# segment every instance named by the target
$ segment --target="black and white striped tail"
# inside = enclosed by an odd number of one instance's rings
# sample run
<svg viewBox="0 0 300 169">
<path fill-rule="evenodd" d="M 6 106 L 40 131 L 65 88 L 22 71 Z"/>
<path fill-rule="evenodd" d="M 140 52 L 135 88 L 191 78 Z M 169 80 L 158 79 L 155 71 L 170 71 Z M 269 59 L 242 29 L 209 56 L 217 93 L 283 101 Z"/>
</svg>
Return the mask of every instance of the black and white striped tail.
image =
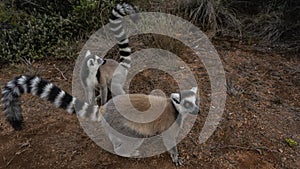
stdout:
<svg viewBox="0 0 300 169">
<path fill-rule="evenodd" d="M 122 18 L 127 15 L 136 15 L 136 12 L 133 6 L 127 3 L 121 3 L 123 4 L 118 4 L 112 11 L 111 15 L 109 19 L 110 25 L 110 29 L 113 33 L 115 37 L 118 42 L 120 58 L 120 64 L 126 68 L 128 68 L 127 69 L 131 67 L 131 59 L 130 55 L 131 53 L 131 49 L 129 46 L 129 41 L 127 36 L 123 27 Z"/>
<path fill-rule="evenodd" d="M 67 110 L 67 112 L 72 113 L 77 113 L 80 117 L 88 119 L 93 121 L 97 121 L 100 119 L 99 115 L 98 106 L 90 105 L 77 99 L 66 92 L 62 90 L 53 84 L 37 76 L 28 76 L 22 75 L 24 76 L 19 76 L 8 82 L 6 86 L 2 89 L 2 101 L 4 108 L 4 112 L 8 121 L 12 126 L 16 130 L 22 130 L 23 118 L 21 111 L 20 103 L 20 98 L 22 94 L 30 93 L 30 94 L 39 96 L 41 98 L 49 101 L 57 107 Z"/>
</svg>

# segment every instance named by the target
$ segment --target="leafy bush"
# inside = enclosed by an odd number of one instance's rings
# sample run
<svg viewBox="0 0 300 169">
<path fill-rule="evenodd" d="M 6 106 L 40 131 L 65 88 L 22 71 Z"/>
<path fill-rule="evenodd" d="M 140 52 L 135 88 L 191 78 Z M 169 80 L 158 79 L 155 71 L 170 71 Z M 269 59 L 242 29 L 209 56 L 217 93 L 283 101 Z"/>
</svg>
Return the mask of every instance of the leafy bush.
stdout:
<svg viewBox="0 0 300 169">
<path fill-rule="evenodd" d="M 50 17 L 46 15 L 37 15 L 36 17 L 28 16 L 28 20 L 18 22 L 18 25 L 7 29 L 1 33 L 1 50 L 2 48 L 1 54 L 4 60 L 13 61 L 17 61 L 23 57 L 27 58 L 38 59 L 47 56 L 55 54 L 64 48 L 66 48 L 69 46 L 68 42 L 70 42 L 72 33 L 64 30 L 68 23 L 60 17 Z"/>
<path fill-rule="evenodd" d="M 1 28 L 0 37 L 0 65 L 7 62 L 19 61 L 23 59 L 39 59 L 51 56 L 63 58 L 71 58 L 77 55 L 79 42 L 86 40 L 94 31 L 100 28 L 103 24 L 107 22 L 111 8 L 115 6 L 115 0 L 106 1 L 84 0 L 36 0 L 26 1 L 18 0 L 12 1 L 8 1 L 0 2 L 0 24 Z"/>
</svg>

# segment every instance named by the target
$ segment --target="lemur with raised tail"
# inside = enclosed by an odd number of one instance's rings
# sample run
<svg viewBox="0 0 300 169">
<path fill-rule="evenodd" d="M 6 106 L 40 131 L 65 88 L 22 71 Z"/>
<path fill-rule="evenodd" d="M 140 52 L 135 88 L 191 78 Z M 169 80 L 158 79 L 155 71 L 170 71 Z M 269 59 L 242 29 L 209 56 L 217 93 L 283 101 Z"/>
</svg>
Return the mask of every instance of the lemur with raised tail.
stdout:
<svg viewBox="0 0 300 169">
<path fill-rule="evenodd" d="M 84 102 L 72 96 L 59 88 L 52 83 L 37 76 L 19 76 L 8 82 L 2 91 L 2 101 L 4 108 L 4 112 L 8 121 L 15 130 L 21 130 L 23 126 L 23 118 L 20 105 L 21 104 L 20 99 L 21 95 L 27 93 L 38 96 L 43 99 L 51 102 L 57 107 L 61 108 L 72 114 L 78 114 L 79 118 L 87 119 L 91 121 L 101 122 L 105 121 L 114 129 L 121 133 L 129 136 L 144 137 L 146 138 L 155 135 L 160 134 L 167 130 L 173 124 L 181 128 L 184 120 L 188 114 L 199 114 L 199 108 L 197 105 L 197 87 L 188 90 L 184 90 L 179 93 L 172 93 L 170 97 L 168 98 L 158 96 L 141 94 L 131 94 L 117 95 L 102 106 L 92 105 Z M 147 112 L 150 106 L 157 107 L 164 106 L 159 117 L 151 122 L 141 123 L 129 120 L 121 115 L 117 108 L 116 103 L 118 103 L 118 107 L 122 107 L 125 113 L 132 113 L 133 108 L 131 107 L 131 103 L 136 110 L 140 110 L 139 114 L 144 113 L 154 114 L 158 112 Z M 119 155 L 128 157 L 140 155 L 135 150 L 135 144 L 132 148 L 125 144 L 119 136 L 109 131 L 107 132 L 108 136 L 113 145 L 114 151 Z M 174 163 L 177 165 L 182 165 L 182 159 L 179 157 L 176 145 L 176 135 L 170 134 L 163 138 L 164 144 L 168 150 Z"/>
<path fill-rule="evenodd" d="M 86 94 L 88 98 L 90 104 L 94 104 L 97 100 L 101 99 L 100 105 L 104 105 L 107 101 L 108 93 L 108 88 L 113 96 L 122 94 L 126 94 L 123 88 L 128 72 L 128 70 L 131 66 L 131 49 L 129 46 L 129 41 L 124 29 L 123 26 L 122 18 L 127 15 L 130 15 L 131 19 L 134 21 L 138 20 L 138 16 L 134 7 L 126 2 L 118 4 L 113 8 L 109 19 L 109 23 L 110 29 L 116 38 L 119 49 L 120 63 L 112 59 L 103 59 L 101 62 L 99 56 L 91 54 L 89 50 L 86 53 L 81 70 L 81 80 L 84 86 Z M 99 96 L 95 96 L 95 90 L 99 92 Z"/>
</svg>

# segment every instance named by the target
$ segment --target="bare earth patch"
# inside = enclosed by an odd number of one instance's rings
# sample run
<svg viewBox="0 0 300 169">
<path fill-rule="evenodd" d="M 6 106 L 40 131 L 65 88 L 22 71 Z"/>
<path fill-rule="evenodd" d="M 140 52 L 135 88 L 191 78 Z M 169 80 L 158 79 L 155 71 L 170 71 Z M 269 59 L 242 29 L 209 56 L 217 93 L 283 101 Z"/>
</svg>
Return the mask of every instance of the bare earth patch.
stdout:
<svg viewBox="0 0 300 169">
<path fill-rule="evenodd" d="M 210 102 L 210 85 L 208 76 L 203 65 L 198 62 L 194 61 L 195 57 L 187 52 L 180 57 L 187 62 L 197 79 L 199 85 L 201 98 L 201 113 L 189 135 L 179 145 L 179 151 L 184 160 L 184 168 L 263 168 L 267 169 L 278 168 L 300 168 L 300 149 L 299 145 L 291 147 L 285 142 L 285 138 L 290 138 L 300 143 L 300 57 L 283 56 L 266 52 L 257 52 L 246 46 L 236 45 L 222 46 L 223 42 L 215 42 L 226 72 L 228 93 L 225 112 L 217 130 L 207 142 L 201 145 L 197 143 L 199 134 L 206 118 Z M 25 125 L 24 129 L 17 132 L 12 129 L 6 121 L 2 109 L 0 113 L 0 168 L 131 168 L 176 168 L 167 153 L 152 157 L 143 159 L 123 158 L 105 151 L 99 147 L 85 134 L 78 121 L 76 116 L 68 114 L 64 111 L 56 108 L 51 104 L 36 97 L 25 94 L 22 98 L 22 106 Z M 22 64 L 17 64 L 1 67 L 0 72 L 0 86 L 2 87 L 14 77 L 23 74 L 37 74 L 71 93 L 72 73 L 74 65 L 74 61 L 50 60 L 38 61 L 29 66 Z M 150 70 L 142 72 L 135 77 L 130 87 L 133 92 L 149 93 L 153 88 L 159 88 L 168 94 L 178 88 L 169 86 L 173 83 L 168 75 Z"/>
</svg>

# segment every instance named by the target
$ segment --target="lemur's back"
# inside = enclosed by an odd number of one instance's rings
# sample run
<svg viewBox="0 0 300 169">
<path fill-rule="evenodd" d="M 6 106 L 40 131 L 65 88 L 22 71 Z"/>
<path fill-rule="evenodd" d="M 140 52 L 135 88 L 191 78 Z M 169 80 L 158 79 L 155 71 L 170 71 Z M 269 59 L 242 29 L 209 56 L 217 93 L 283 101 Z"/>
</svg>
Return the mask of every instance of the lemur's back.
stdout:
<svg viewBox="0 0 300 169">
<path fill-rule="evenodd" d="M 170 99 L 157 96 L 140 94 L 129 94 L 124 95 L 120 95 L 116 96 L 108 102 L 104 106 L 101 110 L 106 121 L 112 127 L 123 134 L 130 136 L 151 136 L 162 132 L 170 127 L 174 123 L 177 116 L 177 112 L 173 106 Z M 132 120 L 128 120 L 128 117 L 124 117 L 120 111 L 125 110 L 125 112 L 139 120 L 138 123 Z M 145 119 L 147 123 L 143 123 Z M 146 120 L 154 119 L 150 121 Z"/>
<path fill-rule="evenodd" d="M 120 64 L 116 61 L 111 59 L 107 59 L 105 64 L 100 67 L 100 72 L 106 72 L 100 75 L 100 83 L 106 83 L 106 81 L 109 81 L 113 75 L 116 69 L 119 65 Z M 105 81 L 105 82 L 103 81 L 104 79 Z"/>
</svg>

